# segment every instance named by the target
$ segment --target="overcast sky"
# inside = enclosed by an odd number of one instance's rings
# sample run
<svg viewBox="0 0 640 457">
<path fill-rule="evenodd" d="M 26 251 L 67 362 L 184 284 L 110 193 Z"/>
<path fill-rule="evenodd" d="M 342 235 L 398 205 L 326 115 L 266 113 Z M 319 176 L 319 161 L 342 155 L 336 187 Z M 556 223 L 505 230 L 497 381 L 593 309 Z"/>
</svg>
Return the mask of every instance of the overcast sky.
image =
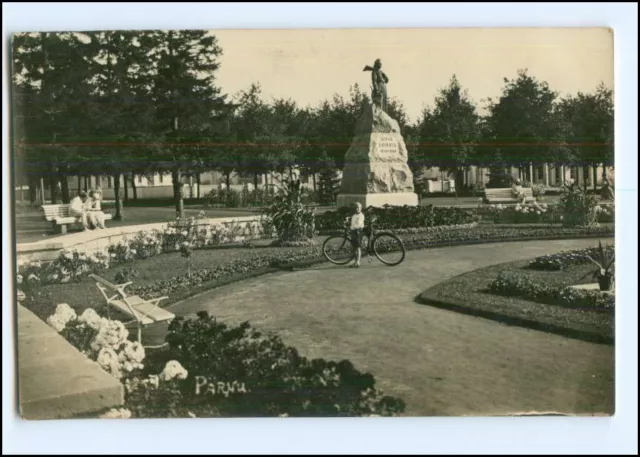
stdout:
<svg viewBox="0 0 640 457">
<path fill-rule="evenodd" d="M 563 94 L 593 91 L 601 81 L 613 90 L 613 34 L 606 28 L 573 29 L 483 29 L 376 29 L 256 30 L 213 30 L 224 53 L 217 79 L 224 93 L 233 94 L 248 87 L 253 82 L 261 82 L 264 97 L 290 98 L 303 105 L 314 105 L 336 93 L 347 96 L 350 85 L 356 83 L 369 92 L 371 73 L 361 71 L 379 57 L 389 78 L 388 93 L 402 100 L 411 120 L 416 120 L 425 105 L 431 105 L 438 90 L 447 84 L 454 73 L 475 102 L 499 95 L 504 84 L 503 77 L 516 78 L 518 69 L 528 68 L 529 74 L 549 83 L 551 88 Z"/>
</svg>

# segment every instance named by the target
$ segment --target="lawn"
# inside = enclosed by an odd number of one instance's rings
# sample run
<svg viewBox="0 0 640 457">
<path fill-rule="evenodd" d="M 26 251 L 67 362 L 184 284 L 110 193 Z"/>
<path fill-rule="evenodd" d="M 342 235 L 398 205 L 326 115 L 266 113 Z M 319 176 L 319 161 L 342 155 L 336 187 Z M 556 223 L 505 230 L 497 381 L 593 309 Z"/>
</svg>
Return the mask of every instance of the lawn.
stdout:
<svg viewBox="0 0 640 457">
<path fill-rule="evenodd" d="M 520 298 L 496 295 L 488 292 L 487 287 L 490 281 L 503 271 L 518 272 L 527 276 L 537 282 L 552 287 L 558 287 L 592 282 L 589 277 L 583 277 L 594 269 L 591 265 L 577 265 L 562 271 L 538 271 L 527 268 L 530 261 L 516 261 L 497 265 L 472 271 L 443 282 L 424 291 L 417 299 L 420 303 L 433 305 L 466 313 L 495 319 L 509 324 L 522 325 L 571 337 L 597 342 L 612 343 L 614 336 L 614 312 L 592 309 L 570 308 L 540 303 Z"/>
</svg>

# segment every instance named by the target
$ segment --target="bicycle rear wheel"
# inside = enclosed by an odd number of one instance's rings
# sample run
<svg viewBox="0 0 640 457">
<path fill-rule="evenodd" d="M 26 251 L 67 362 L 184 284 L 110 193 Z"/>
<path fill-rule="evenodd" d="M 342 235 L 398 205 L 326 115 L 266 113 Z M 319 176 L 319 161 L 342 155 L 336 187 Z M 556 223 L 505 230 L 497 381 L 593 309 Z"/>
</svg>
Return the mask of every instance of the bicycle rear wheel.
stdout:
<svg viewBox="0 0 640 457">
<path fill-rule="evenodd" d="M 395 266 L 400 264 L 404 260 L 406 253 L 405 248 L 401 240 L 395 235 L 391 233 L 382 232 L 376 235 L 373 244 L 373 250 L 376 257 L 383 263 L 389 266 Z"/>
<path fill-rule="evenodd" d="M 354 252 L 350 240 L 343 236 L 334 235 L 327 238 L 323 244 L 322 251 L 325 258 L 330 262 L 337 265 L 345 265 L 354 258 Z"/>
</svg>

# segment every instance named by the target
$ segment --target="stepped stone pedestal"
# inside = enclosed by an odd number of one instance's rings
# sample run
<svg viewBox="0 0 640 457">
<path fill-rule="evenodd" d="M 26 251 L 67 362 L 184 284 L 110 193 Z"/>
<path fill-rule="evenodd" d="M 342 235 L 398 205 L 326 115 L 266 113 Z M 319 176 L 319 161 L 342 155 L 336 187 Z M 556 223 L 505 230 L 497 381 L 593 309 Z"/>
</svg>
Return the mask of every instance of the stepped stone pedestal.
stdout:
<svg viewBox="0 0 640 457">
<path fill-rule="evenodd" d="M 337 207 L 349 206 L 357 202 L 361 203 L 365 208 L 370 206 L 379 207 L 386 205 L 399 206 L 417 206 L 419 199 L 414 191 L 413 176 L 407 163 L 408 157 L 407 148 L 400 132 L 398 122 L 389 116 L 374 103 L 366 108 L 357 123 L 355 136 L 350 147 L 345 156 L 345 161 L 340 192 L 337 198 Z"/>
</svg>

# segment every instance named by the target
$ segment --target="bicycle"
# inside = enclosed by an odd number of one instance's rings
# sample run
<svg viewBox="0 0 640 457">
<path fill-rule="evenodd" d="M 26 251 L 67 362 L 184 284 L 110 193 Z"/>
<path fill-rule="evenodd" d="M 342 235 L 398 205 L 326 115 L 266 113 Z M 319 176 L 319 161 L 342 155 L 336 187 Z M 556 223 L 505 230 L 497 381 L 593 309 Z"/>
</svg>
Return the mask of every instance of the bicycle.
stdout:
<svg viewBox="0 0 640 457">
<path fill-rule="evenodd" d="M 394 234 L 386 231 L 376 232 L 375 227 L 375 219 L 372 219 L 367 228 L 365 228 L 362 238 L 362 257 L 368 257 L 368 262 L 371 263 L 374 256 L 384 264 L 390 266 L 396 266 L 403 262 L 407 253 L 401 240 Z M 349 228 L 349 217 L 345 222 L 343 234 L 339 235 L 331 235 L 323 243 L 322 250 L 324 257 L 330 262 L 336 265 L 345 265 L 355 258 L 355 251 L 351 244 L 351 236 Z M 395 254 L 396 259 L 392 260 Z"/>
</svg>

